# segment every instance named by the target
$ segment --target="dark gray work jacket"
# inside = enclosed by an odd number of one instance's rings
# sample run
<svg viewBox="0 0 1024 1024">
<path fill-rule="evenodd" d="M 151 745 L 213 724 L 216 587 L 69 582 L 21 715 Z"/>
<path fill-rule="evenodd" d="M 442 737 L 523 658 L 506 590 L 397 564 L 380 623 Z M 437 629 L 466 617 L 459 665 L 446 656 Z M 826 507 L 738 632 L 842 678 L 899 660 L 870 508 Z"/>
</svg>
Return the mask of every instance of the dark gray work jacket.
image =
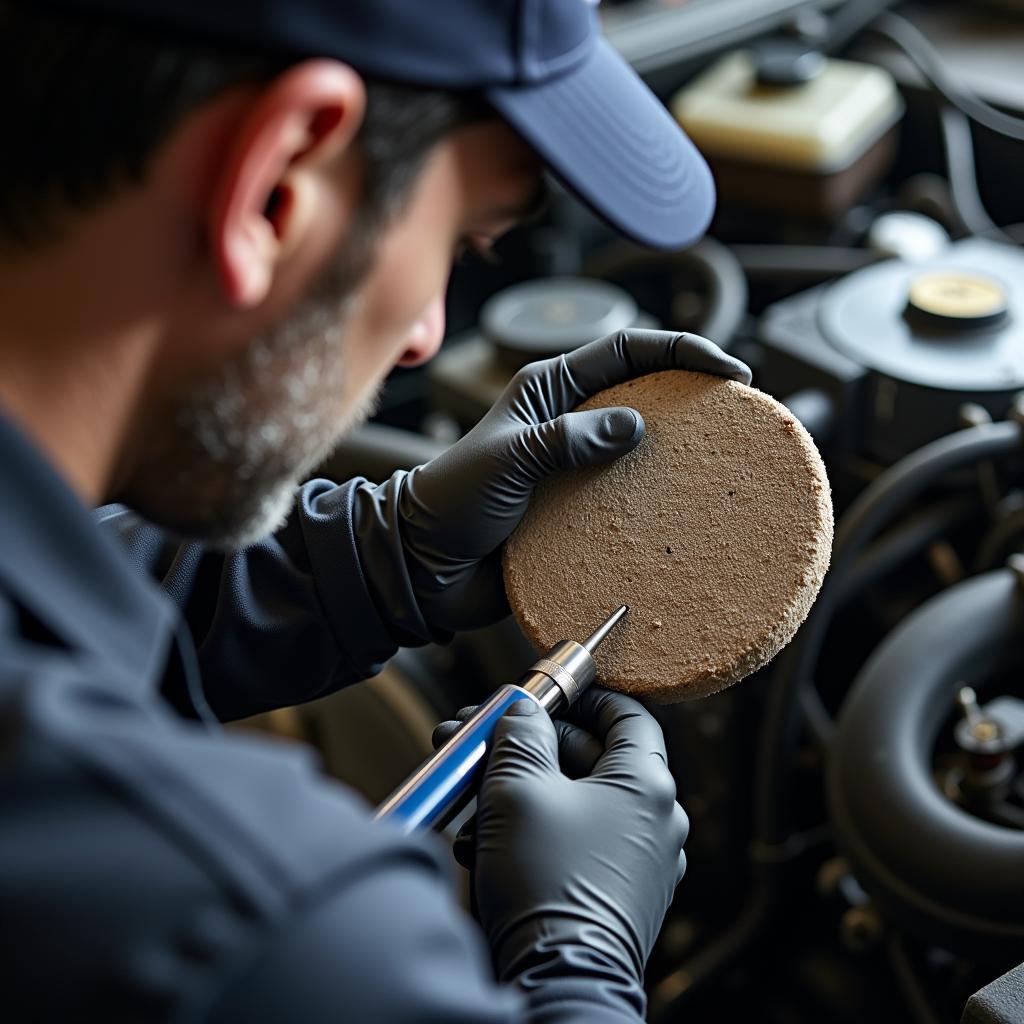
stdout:
<svg viewBox="0 0 1024 1024">
<path fill-rule="evenodd" d="M 269 740 L 226 732 L 187 713 L 206 702 L 220 720 L 305 700 L 370 675 L 396 649 L 365 590 L 352 538 L 349 486 L 315 481 L 302 488 L 289 523 L 275 538 L 229 557 L 174 543 L 121 508 L 88 512 L 23 436 L 0 419 L 0 1007 L 4 1021 L 117 1022 L 446 1022 L 622 1020 L 592 989 L 578 1002 L 572 987 L 529 1009 L 518 990 L 496 986 L 480 932 L 453 902 L 436 838 L 405 839 L 392 827 L 374 822 L 360 797 L 321 775 L 311 754 Z M 188 663 L 197 657 L 204 684 L 187 692 Z"/>
</svg>

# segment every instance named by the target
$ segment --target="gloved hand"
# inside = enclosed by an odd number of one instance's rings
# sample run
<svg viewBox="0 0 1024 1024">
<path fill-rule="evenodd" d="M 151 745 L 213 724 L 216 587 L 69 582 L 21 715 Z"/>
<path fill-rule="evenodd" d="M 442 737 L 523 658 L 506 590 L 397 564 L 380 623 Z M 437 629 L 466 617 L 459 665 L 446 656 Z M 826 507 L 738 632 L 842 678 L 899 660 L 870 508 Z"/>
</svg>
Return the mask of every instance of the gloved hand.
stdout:
<svg viewBox="0 0 1024 1024">
<path fill-rule="evenodd" d="M 470 432 L 443 455 L 409 472 L 398 472 L 382 485 L 364 484 L 355 491 L 353 515 L 359 556 L 375 604 L 399 644 L 415 644 L 443 638 L 445 633 L 492 624 L 509 613 L 500 566 L 500 547 L 521 519 L 536 483 L 555 471 L 605 463 L 632 450 L 643 437 L 642 417 L 628 407 L 572 412 L 586 397 L 623 380 L 665 369 L 699 370 L 750 383 L 748 367 L 700 336 L 644 330 L 620 331 L 559 357 L 531 364 L 519 371 L 496 404 Z"/>
<path fill-rule="evenodd" d="M 626 696 L 592 686 L 570 711 L 575 724 L 604 747 L 588 775 L 573 781 L 559 771 L 558 733 L 547 715 L 525 699 L 514 705 L 498 724 L 478 800 L 474 889 L 478 917 L 487 935 L 500 979 L 517 982 L 532 999 L 544 1001 L 544 987 L 553 985 L 563 999 L 569 982 L 578 990 L 599 985 L 603 995 L 612 990 L 639 1013 L 643 1012 L 643 969 L 686 864 L 682 848 L 688 832 L 687 817 L 677 802 L 660 726 L 640 704 Z"/>
<path fill-rule="evenodd" d="M 553 722 L 557 738 L 559 769 L 568 779 L 580 779 L 589 775 L 604 751 L 604 745 L 577 721 L 577 711 L 575 719 L 556 718 Z M 476 839 L 476 816 L 475 814 L 460 827 L 453 841 L 453 854 L 455 859 L 464 869 L 471 870 L 475 865 Z M 464 722 L 476 712 L 478 706 L 474 705 L 460 709 L 453 720 L 443 721 L 436 726 L 431 736 L 433 747 L 437 749 L 451 738 Z M 570 709 L 566 714 L 573 716 L 574 712 Z"/>
</svg>

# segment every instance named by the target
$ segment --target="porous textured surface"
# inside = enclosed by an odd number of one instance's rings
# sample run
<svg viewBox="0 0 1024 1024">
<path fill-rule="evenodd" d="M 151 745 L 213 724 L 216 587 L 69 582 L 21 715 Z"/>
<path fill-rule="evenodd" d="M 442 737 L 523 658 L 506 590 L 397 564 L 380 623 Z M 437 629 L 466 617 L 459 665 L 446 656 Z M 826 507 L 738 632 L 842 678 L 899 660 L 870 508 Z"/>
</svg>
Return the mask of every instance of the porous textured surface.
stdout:
<svg viewBox="0 0 1024 1024">
<path fill-rule="evenodd" d="M 525 517 L 503 552 L 504 581 L 514 614 L 530 641 L 542 651 L 561 639 L 582 640 L 620 604 L 629 604 L 630 613 L 597 650 L 598 679 L 606 686 L 661 704 L 709 695 L 745 677 L 770 661 L 793 636 L 815 599 L 829 564 L 833 527 L 830 491 L 823 463 L 809 434 L 786 408 L 766 394 L 736 382 L 701 373 L 663 371 L 612 387 L 584 402 L 579 409 L 629 405 L 642 413 L 647 431 L 637 450 L 607 466 L 560 474 L 539 485 Z"/>
</svg>

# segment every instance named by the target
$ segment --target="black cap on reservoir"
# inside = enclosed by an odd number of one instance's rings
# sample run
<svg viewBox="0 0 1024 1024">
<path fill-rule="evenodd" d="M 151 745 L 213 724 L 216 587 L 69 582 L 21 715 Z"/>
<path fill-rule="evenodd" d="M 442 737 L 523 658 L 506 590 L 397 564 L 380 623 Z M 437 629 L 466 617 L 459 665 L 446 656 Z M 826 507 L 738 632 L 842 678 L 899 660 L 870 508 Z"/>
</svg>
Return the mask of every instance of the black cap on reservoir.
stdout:
<svg viewBox="0 0 1024 1024">
<path fill-rule="evenodd" d="M 119 19 L 297 57 L 330 57 L 344 62 L 364 74 L 437 88 L 481 90 L 501 115 L 531 144 L 552 171 L 600 216 L 631 239 L 656 248 L 677 249 L 693 243 L 707 228 L 715 205 L 714 184 L 705 162 L 659 101 L 601 34 L 596 0 L 24 0 L 36 8 L 48 7 Z"/>
</svg>

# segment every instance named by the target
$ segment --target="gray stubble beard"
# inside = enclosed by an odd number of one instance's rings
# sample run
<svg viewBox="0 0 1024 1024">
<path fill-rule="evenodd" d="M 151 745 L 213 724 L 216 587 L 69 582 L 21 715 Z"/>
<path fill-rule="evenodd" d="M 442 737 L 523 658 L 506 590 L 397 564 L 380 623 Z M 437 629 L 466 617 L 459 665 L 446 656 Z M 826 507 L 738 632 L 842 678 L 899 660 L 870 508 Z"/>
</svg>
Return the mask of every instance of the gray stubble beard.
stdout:
<svg viewBox="0 0 1024 1024">
<path fill-rule="evenodd" d="M 157 441 L 128 501 L 149 518 L 190 539 L 199 539 L 218 549 L 234 550 L 254 543 L 279 529 L 290 514 L 298 484 L 327 458 L 343 436 L 374 413 L 379 395 L 371 393 L 354 408 L 340 409 L 345 381 L 345 328 L 358 309 L 358 286 L 370 264 L 368 250 L 336 263 L 287 319 L 250 343 L 239 356 L 186 388 L 174 404 L 168 433 Z"/>
</svg>

